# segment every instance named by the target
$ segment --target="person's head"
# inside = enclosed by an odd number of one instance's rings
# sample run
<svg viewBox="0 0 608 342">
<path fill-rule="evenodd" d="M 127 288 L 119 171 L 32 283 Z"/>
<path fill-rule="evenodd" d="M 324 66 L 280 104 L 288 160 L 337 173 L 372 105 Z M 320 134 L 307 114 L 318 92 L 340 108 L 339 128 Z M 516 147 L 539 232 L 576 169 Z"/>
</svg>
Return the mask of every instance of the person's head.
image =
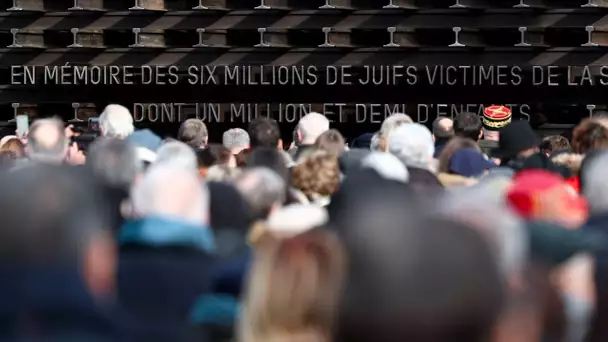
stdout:
<svg viewBox="0 0 608 342">
<path fill-rule="evenodd" d="M 591 157 L 588 155 L 585 160 L 581 169 L 581 192 L 587 200 L 591 214 L 601 214 L 608 213 L 608 183 L 605 175 L 608 165 L 608 151 L 601 151 L 594 154 L 591 160 L 586 159 Z"/>
<path fill-rule="evenodd" d="M 272 342 L 291 341 L 330 342 L 335 315 L 336 305 L 341 287 L 345 264 L 345 256 L 340 243 L 336 236 L 325 230 L 317 228 L 289 238 L 267 239 L 256 245 L 256 256 L 248 278 L 243 311 L 238 330 L 239 342 Z"/>
<path fill-rule="evenodd" d="M 125 140 L 113 138 L 102 138 L 96 140 L 91 144 L 86 161 L 86 166 L 106 185 L 112 188 L 124 190 L 128 191 L 138 176 L 143 170 L 143 163 L 137 156 L 136 148 Z"/>
<path fill-rule="evenodd" d="M 190 170 L 198 170 L 197 165 L 197 158 L 193 149 L 184 143 L 176 141 L 172 141 L 163 144 L 158 150 L 156 154 L 156 159 L 153 164 L 154 165 L 167 163 L 174 165 L 179 165 L 184 168 Z"/>
<path fill-rule="evenodd" d="M 231 162 L 234 158 L 234 157 L 228 149 L 222 145 L 218 144 L 208 144 L 206 148 L 202 149 L 196 149 L 195 152 L 197 159 L 197 164 L 200 175 L 204 178 L 206 177 L 209 168 L 215 165 L 225 165 L 230 166 Z"/>
<path fill-rule="evenodd" d="M 259 147 L 250 151 L 248 155 L 247 162 L 247 168 L 252 168 L 263 167 L 271 169 L 284 179 L 285 182 L 287 182 L 289 177 L 289 170 L 285 164 L 285 158 L 280 154 L 282 153 L 273 148 L 265 148 Z"/>
<path fill-rule="evenodd" d="M 246 149 L 250 148 L 250 141 L 249 134 L 244 130 L 240 128 L 235 128 L 227 130 L 223 134 L 222 139 L 222 143 L 224 147 L 230 150 L 233 155 L 235 155 Z"/>
<path fill-rule="evenodd" d="M 114 244 L 110 237 L 111 224 L 106 216 L 105 202 L 98 185 L 88 173 L 79 168 L 74 168 L 63 165 L 39 164 L 34 166 L 4 175 L 0 180 L 0 207 L 2 211 L 3 228 L 0 234 L 0 262 L 12 267 L 51 272 L 61 270 L 72 270 L 82 277 L 91 292 L 96 296 L 105 297 L 112 294 L 114 288 L 116 256 Z M 47 295 L 52 295 L 57 288 L 47 288 Z M 18 298 L 26 301 L 32 298 Z"/>
<path fill-rule="evenodd" d="M 237 188 L 248 204 L 251 219 L 256 220 L 261 220 L 266 219 L 271 212 L 281 207 L 285 200 L 286 192 L 286 185 L 284 179 L 280 177 L 277 173 L 270 169 L 265 167 L 256 167 L 244 170 L 234 181 L 236 189 Z"/>
<path fill-rule="evenodd" d="M 471 139 L 475 141 L 479 141 L 482 136 L 482 122 L 477 114 L 468 112 L 464 112 L 456 116 L 453 122 L 453 127 L 455 135 L 457 136 Z"/>
<path fill-rule="evenodd" d="M 409 180 L 409 173 L 406 166 L 396 157 L 390 153 L 378 152 L 370 152 L 363 160 L 360 167 L 374 170 L 377 174 L 383 178 L 400 182 L 405 183 Z"/>
<path fill-rule="evenodd" d="M 453 137 L 454 135 L 453 121 L 449 118 L 440 116 L 433 121 L 432 128 L 432 132 L 435 140 L 447 140 Z"/>
<path fill-rule="evenodd" d="M 572 153 L 584 154 L 589 151 L 608 148 L 608 124 L 606 123 L 607 119 L 589 118 L 584 120 L 577 126 L 573 129 L 572 146 Z"/>
<path fill-rule="evenodd" d="M 184 143 L 192 148 L 204 148 L 208 142 L 208 130 L 206 124 L 202 120 L 196 119 L 188 119 L 181 124 L 178 132 L 177 139 Z"/>
<path fill-rule="evenodd" d="M 330 129 L 319 136 L 316 140 L 314 144 L 316 149 L 324 150 L 333 154 L 338 155 L 345 151 L 345 139 L 339 131 L 335 129 Z"/>
<path fill-rule="evenodd" d="M 67 153 L 68 142 L 65 134 L 63 122 L 55 118 L 47 118 L 34 121 L 29 130 L 28 135 L 28 142 L 26 149 L 29 159 L 40 162 L 51 163 L 60 163 L 64 161 Z"/>
<path fill-rule="evenodd" d="M 588 219 L 588 206 L 587 201 L 568 185 L 560 175 L 549 171 L 537 169 L 532 169 L 519 172 L 515 175 L 513 185 L 508 191 L 506 195 L 507 202 L 513 210 L 526 220 L 533 220 L 542 221 L 559 224 L 565 227 L 574 229 L 579 227 Z"/>
<path fill-rule="evenodd" d="M 163 217 L 180 220 L 190 224 L 202 226 L 209 224 L 209 193 L 206 185 L 201 182 L 197 174 L 185 168 L 181 164 L 163 163 L 151 166 L 140 180 L 134 184 L 131 190 L 131 200 L 134 213 L 139 217 Z"/>
<path fill-rule="evenodd" d="M 388 138 L 394 130 L 403 125 L 414 123 L 410 116 L 405 114 L 398 113 L 390 115 L 384 120 L 378 133 L 377 139 L 377 149 L 374 149 L 375 142 L 372 137 L 371 150 L 378 150 L 383 152 L 387 152 L 388 148 L 387 144 Z"/>
<path fill-rule="evenodd" d="M 132 116 L 129 110 L 125 106 L 114 104 L 110 104 L 105 107 L 99 118 L 100 135 L 107 137 L 113 137 L 123 139 L 130 135 L 135 130 Z"/>
<path fill-rule="evenodd" d="M 493 251 L 481 234 L 465 224 L 434 217 L 422 217 L 411 210 L 406 210 L 403 202 L 398 201 L 391 206 L 389 199 L 373 205 L 374 209 L 380 209 L 380 213 L 371 214 L 369 210 L 358 210 L 351 213 L 353 217 L 343 240 L 349 257 L 346 276 L 340 302 L 334 340 L 355 342 L 438 341 L 488 341 L 502 306 L 503 290 L 502 281 Z"/>
<path fill-rule="evenodd" d="M 528 249 L 529 241 L 523 220 L 505 204 L 505 195 L 510 185 L 510 180 L 505 178 L 482 181 L 473 186 L 459 189 L 448 194 L 442 200 L 439 206 L 440 212 L 447 215 L 452 219 L 467 224 L 481 232 L 496 249 L 498 261 L 504 276 L 508 281 L 521 282 L 529 253 Z M 483 209 L 479 209 L 479 203 L 483 203 Z"/>
<path fill-rule="evenodd" d="M 431 168 L 431 164 L 435 148 L 431 132 L 425 126 L 415 123 L 401 126 L 394 130 L 388 138 L 388 151 L 394 155 L 404 163 L 408 167 L 420 168 L 427 170 Z"/>
<path fill-rule="evenodd" d="M 438 172 L 443 173 L 449 173 L 449 162 L 451 158 L 456 151 L 461 149 L 474 148 L 481 152 L 480 148 L 476 142 L 468 138 L 460 137 L 454 137 L 446 144 L 444 148 L 441 152 L 438 159 Z"/>
<path fill-rule="evenodd" d="M 16 138 L 11 138 L 4 142 L 0 147 L 0 152 L 8 151 L 13 153 L 17 159 L 20 159 L 25 157 L 26 155 L 25 151 L 25 147 L 21 140 L 15 137 Z"/>
<path fill-rule="evenodd" d="M 551 135 L 553 136 L 548 136 L 543 139 L 539 147 L 542 153 L 549 156 L 555 152 L 563 151 L 567 152 L 571 147 L 568 139 L 560 135 Z"/>
<path fill-rule="evenodd" d="M 318 137 L 322 135 L 325 132 L 329 130 L 330 123 L 328 119 L 323 115 L 319 113 L 313 112 L 304 116 L 299 120 L 297 128 L 298 136 L 300 145 L 310 145 L 314 144 Z"/>
<path fill-rule="evenodd" d="M 281 133 L 277 121 L 273 119 L 265 117 L 258 117 L 249 123 L 248 132 L 250 139 L 250 144 L 251 148 L 261 147 L 282 148 Z"/>
<path fill-rule="evenodd" d="M 315 150 L 301 160 L 292 170 L 291 186 L 303 192 L 307 197 L 312 198 L 319 196 L 323 197 L 332 195 L 338 189 L 340 182 L 340 170 L 338 161 L 338 157 L 325 151 Z"/>
</svg>

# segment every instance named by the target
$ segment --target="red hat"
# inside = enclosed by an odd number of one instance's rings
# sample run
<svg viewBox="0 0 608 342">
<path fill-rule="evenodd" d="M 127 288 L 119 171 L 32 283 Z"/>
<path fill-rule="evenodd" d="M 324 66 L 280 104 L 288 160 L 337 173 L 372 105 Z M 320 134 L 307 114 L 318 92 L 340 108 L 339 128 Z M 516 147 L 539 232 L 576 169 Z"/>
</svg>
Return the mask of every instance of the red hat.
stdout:
<svg viewBox="0 0 608 342">
<path fill-rule="evenodd" d="M 512 113 L 509 108 L 501 105 L 495 105 L 488 107 L 484 108 L 482 123 L 483 123 L 484 129 L 489 130 L 499 130 L 507 125 L 511 122 Z"/>
<path fill-rule="evenodd" d="M 566 197 L 557 200 L 565 200 L 571 203 L 568 207 L 575 208 L 586 207 L 586 203 L 584 199 L 576 193 L 576 191 L 559 175 L 549 171 L 537 169 L 531 169 L 517 173 L 513 183 L 507 194 L 507 203 L 518 213 L 525 218 L 532 218 L 538 211 L 540 207 L 540 198 L 543 193 L 561 186 L 571 191 L 566 192 Z"/>
</svg>

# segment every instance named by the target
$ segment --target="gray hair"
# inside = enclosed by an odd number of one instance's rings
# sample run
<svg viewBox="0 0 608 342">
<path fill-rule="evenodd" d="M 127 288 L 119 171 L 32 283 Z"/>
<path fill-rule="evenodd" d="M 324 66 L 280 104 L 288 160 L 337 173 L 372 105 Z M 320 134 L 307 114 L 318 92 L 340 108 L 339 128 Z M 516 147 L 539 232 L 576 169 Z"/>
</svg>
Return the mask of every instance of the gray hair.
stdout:
<svg viewBox="0 0 608 342">
<path fill-rule="evenodd" d="M 195 152 L 187 145 L 178 141 L 170 141 L 163 144 L 158 150 L 156 154 L 156 159 L 152 165 L 167 163 L 191 170 L 197 170 L 197 158 Z"/>
<path fill-rule="evenodd" d="M 241 170 L 237 168 L 233 168 L 226 165 L 214 165 L 207 169 L 206 179 L 210 181 L 230 182 L 234 180 L 241 172 Z"/>
<path fill-rule="evenodd" d="M 28 137 L 28 142 L 26 149 L 29 159 L 36 161 L 54 163 L 60 163 L 66 158 L 68 143 L 65 133 L 64 124 L 60 119 L 54 118 L 47 118 L 34 121 L 29 130 Z"/>
<path fill-rule="evenodd" d="M 608 167 L 608 152 L 601 152 L 601 154 L 594 156 L 589 162 L 585 163 L 585 167 L 581 168 L 581 173 L 580 177 L 583 179 L 581 192 L 586 198 L 588 202 L 590 211 L 593 214 L 608 213 L 608 182 L 606 182 L 605 175 L 606 167 Z"/>
<path fill-rule="evenodd" d="M 430 169 L 435 148 L 433 138 L 431 132 L 424 126 L 417 123 L 398 126 L 388 137 L 388 151 L 394 155 L 407 166 L 426 169 Z"/>
<path fill-rule="evenodd" d="M 390 153 L 378 152 L 372 152 L 362 160 L 362 167 L 366 168 L 370 168 L 376 171 L 381 176 L 384 178 L 405 183 L 409 180 L 409 174 L 407 168 L 400 160 Z"/>
<path fill-rule="evenodd" d="M 86 160 L 86 164 L 96 176 L 103 180 L 105 184 L 115 188 L 128 190 L 139 173 L 143 171 L 143 163 L 138 157 L 136 148 L 131 144 L 124 140 L 112 138 L 99 138 L 92 143 L 89 149 Z"/>
<path fill-rule="evenodd" d="M 299 120 L 297 128 L 301 135 L 301 143 L 306 144 L 313 144 L 320 135 L 329 130 L 330 124 L 329 120 L 324 115 L 315 112 L 311 112 L 303 117 Z"/>
<path fill-rule="evenodd" d="M 231 150 L 238 149 L 243 149 L 247 148 L 250 144 L 250 138 L 248 133 L 244 130 L 240 128 L 233 128 L 235 129 L 230 129 L 224 132 L 222 138 L 222 142 L 223 146 Z"/>
<path fill-rule="evenodd" d="M 382 124 L 379 133 L 379 137 L 383 137 L 388 138 L 394 130 L 402 125 L 406 124 L 410 124 L 414 122 L 411 117 L 405 114 L 399 113 L 395 113 L 386 118 L 385 119 Z"/>
<path fill-rule="evenodd" d="M 481 231 L 495 248 L 497 252 L 497 259 L 502 270 L 505 275 L 521 275 L 525 268 L 528 252 L 528 238 L 525 228 L 524 221 L 519 218 L 517 214 L 510 210 L 505 201 L 505 194 L 509 180 L 505 179 L 503 188 L 498 190 L 496 184 L 502 180 L 496 179 L 483 181 L 469 188 L 463 188 L 448 194 L 439 205 L 440 212 L 451 217 L 469 224 Z M 479 210 L 479 203 L 483 203 L 483 210 Z"/>
<path fill-rule="evenodd" d="M 143 176 L 141 180 L 134 184 L 131 190 L 131 197 L 133 210 L 139 217 L 155 216 L 176 218 L 195 225 L 205 225 L 209 223 L 209 193 L 206 185 L 201 183 L 197 174 L 178 166 L 170 164 L 160 164 L 149 169 Z"/>
<path fill-rule="evenodd" d="M 452 119 L 443 116 L 439 116 L 433 121 L 432 126 L 432 131 L 433 135 L 437 138 L 441 138 L 445 139 L 450 138 L 454 135 L 453 123 Z"/>
<path fill-rule="evenodd" d="M 271 169 L 263 167 L 258 167 L 245 170 L 235 181 L 235 185 L 247 202 L 255 218 L 261 219 L 265 219 L 274 205 L 281 204 L 285 201 L 286 193 L 286 184 L 283 178 Z"/>
<path fill-rule="evenodd" d="M 188 119 L 182 123 L 178 131 L 178 140 L 184 143 L 193 148 L 201 148 L 205 146 L 207 142 L 208 138 L 208 130 L 206 124 L 202 120 L 198 119 Z"/>
<path fill-rule="evenodd" d="M 124 106 L 115 104 L 111 104 L 105 107 L 99 118 L 99 124 L 102 135 L 108 137 L 126 138 L 128 136 L 134 131 L 134 127 L 133 118 L 129 110 Z"/>
</svg>

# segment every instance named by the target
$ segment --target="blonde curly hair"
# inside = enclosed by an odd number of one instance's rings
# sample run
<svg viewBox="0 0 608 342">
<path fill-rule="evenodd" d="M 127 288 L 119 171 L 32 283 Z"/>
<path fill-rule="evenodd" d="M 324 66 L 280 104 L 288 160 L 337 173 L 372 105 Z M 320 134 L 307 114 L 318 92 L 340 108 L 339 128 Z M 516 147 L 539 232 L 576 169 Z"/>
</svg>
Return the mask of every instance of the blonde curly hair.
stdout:
<svg viewBox="0 0 608 342">
<path fill-rule="evenodd" d="M 338 188 L 340 183 L 340 170 L 337 156 L 326 151 L 320 150 L 315 150 L 303 157 L 292 171 L 292 176 L 291 185 L 295 188 L 303 192 L 307 197 L 322 196 L 329 196 L 335 192 Z"/>
</svg>

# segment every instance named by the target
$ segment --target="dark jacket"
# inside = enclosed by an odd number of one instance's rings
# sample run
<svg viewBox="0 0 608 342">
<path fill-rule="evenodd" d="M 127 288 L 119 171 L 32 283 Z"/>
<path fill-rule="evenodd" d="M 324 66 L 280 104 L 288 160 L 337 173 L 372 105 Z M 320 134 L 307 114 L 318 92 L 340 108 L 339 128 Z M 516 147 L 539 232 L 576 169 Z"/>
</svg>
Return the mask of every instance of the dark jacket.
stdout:
<svg viewBox="0 0 608 342">
<path fill-rule="evenodd" d="M 605 321 L 608 316 L 608 252 L 595 253 L 595 268 L 594 272 L 596 296 L 596 304 L 595 313 L 590 322 L 588 334 L 586 342 L 603 342 L 608 340 L 608 326 Z M 589 219 L 587 223 L 583 228 L 584 231 L 597 232 L 605 234 L 608 238 L 608 213 L 601 215 L 592 215 Z"/>
<path fill-rule="evenodd" d="M 310 145 L 306 144 L 305 145 L 301 145 L 296 148 L 295 151 L 293 151 L 291 156 L 293 160 L 293 161 L 297 163 L 299 158 L 301 155 L 303 153 L 314 148 L 314 145 Z"/>
<path fill-rule="evenodd" d="M 47 265 L 43 267 L 31 268 L 0 268 L 0 341 L 73 342 L 96 342 L 129 341 L 126 329 L 129 322 L 114 307 L 96 302 L 86 287 L 78 267 L 58 267 Z"/>
<path fill-rule="evenodd" d="M 439 158 L 440 155 L 443 150 L 449 141 L 451 139 L 440 138 L 438 139 L 436 139 L 435 144 L 434 158 Z"/>
<path fill-rule="evenodd" d="M 420 168 L 408 167 L 409 177 L 408 183 L 414 192 L 419 195 L 438 195 L 445 189 L 435 174 L 430 171 Z"/>
<path fill-rule="evenodd" d="M 120 302 L 132 316 L 136 318 L 141 333 L 139 341 L 167 341 L 176 342 L 192 340 L 189 319 L 190 313 L 197 299 L 211 290 L 215 259 L 212 253 L 214 246 L 213 236 L 210 228 L 191 225 L 182 222 L 161 218 L 148 218 L 143 220 L 126 222 L 119 233 L 120 253 L 118 280 L 118 290 Z"/>
</svg>

